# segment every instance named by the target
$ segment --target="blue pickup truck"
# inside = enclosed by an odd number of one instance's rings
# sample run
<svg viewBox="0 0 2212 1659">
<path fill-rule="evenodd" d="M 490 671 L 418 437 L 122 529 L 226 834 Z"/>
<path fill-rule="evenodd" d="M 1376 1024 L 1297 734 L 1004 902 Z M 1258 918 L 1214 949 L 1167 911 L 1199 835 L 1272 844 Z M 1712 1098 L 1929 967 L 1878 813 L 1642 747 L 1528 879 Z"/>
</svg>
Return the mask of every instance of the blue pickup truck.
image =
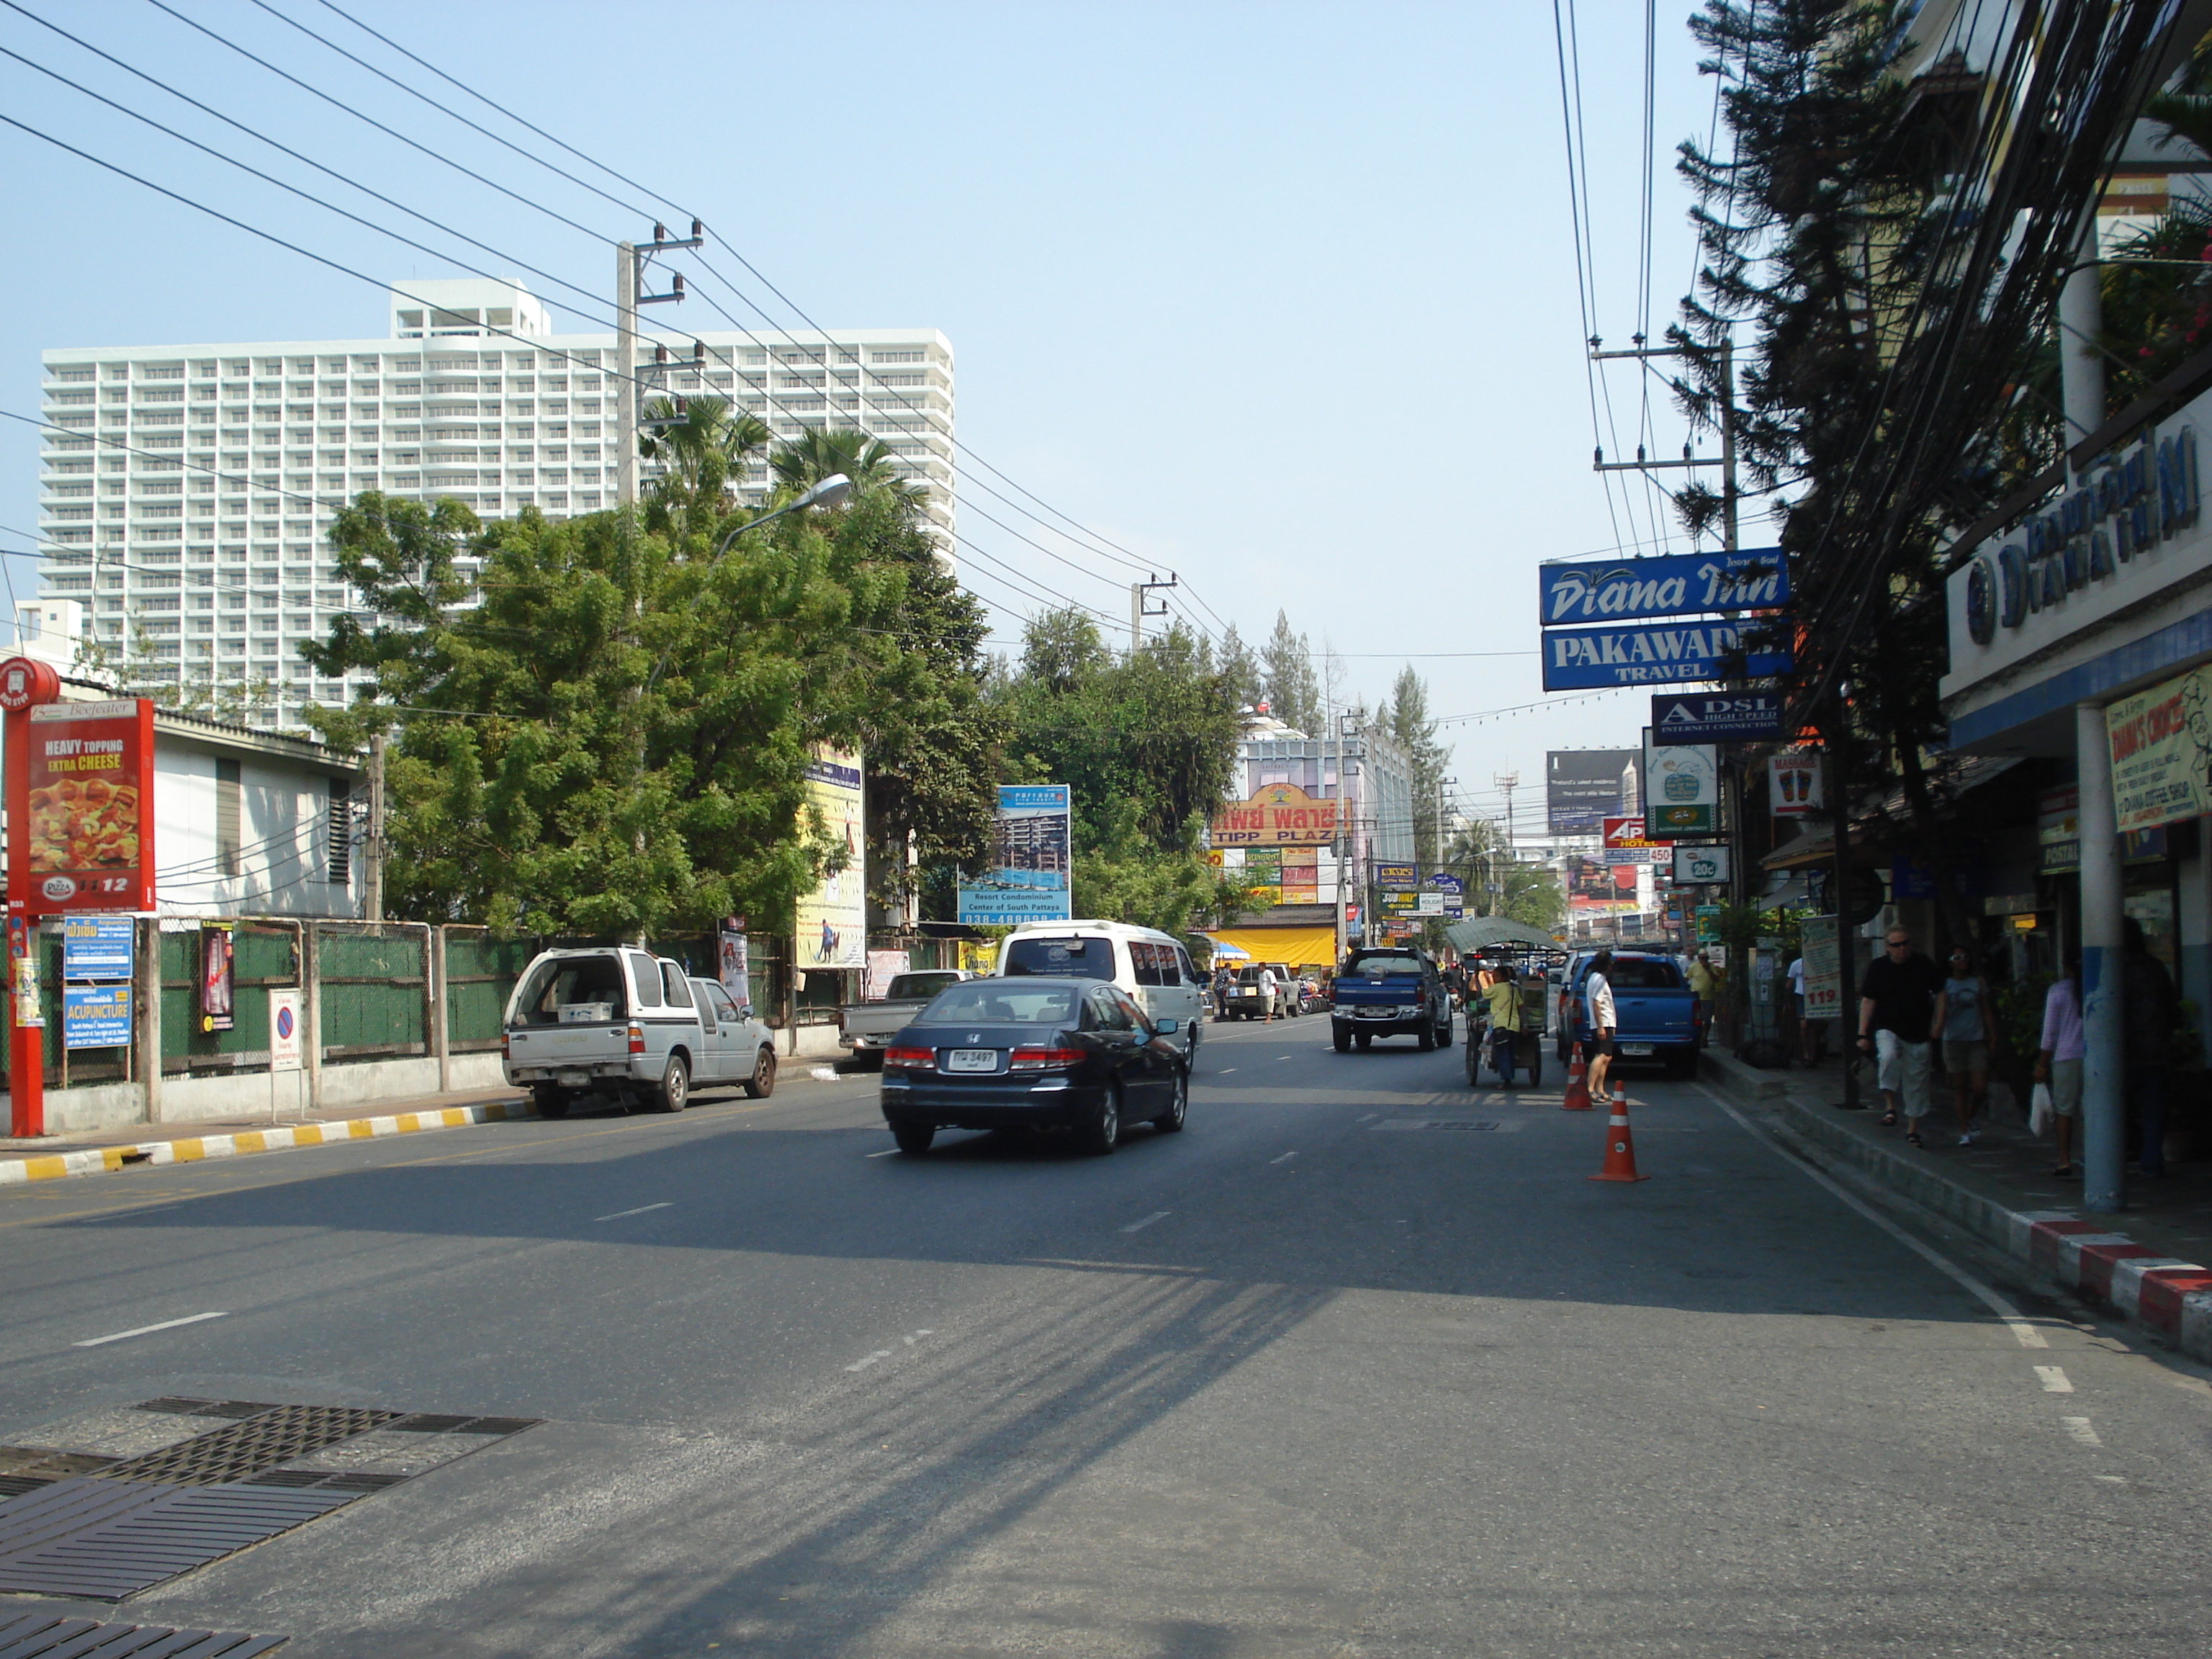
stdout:
<svg viewBox="0 0 2212 1659">
<path fill-rule="evenodd" d="M 1334 981 L 1332 1027 L 1334 1048 L 1342 1054 L 1354 1045 L 1365 1051 L 1376 1036 L 1412 1034 L 1422 1052 L 1452 1044 L 1453 1016 L 1449 994 L 1434 959 L 1419 948 L 1401 945 L 1356 948 L 1347 952 Z"/>
<path fill-rule="evenodd" d="M 1700 1003 L 1680 963 L 1673 957 L 1655 952 L 1615 951 L 1610 978 L 1618 1022 L 1613 1036 L 1622 1060 L 1659 1060 L 1677 1077 L 1695 1076 L 1704 1020 Z M 1583 989 L 1595 952 L 1580 952 L 1571 962 L 1565 974 L 1555 1024 L 1559 1060 L 1567 1060 L 1574 1042 L 1591 1039 Z"/>
</svg>

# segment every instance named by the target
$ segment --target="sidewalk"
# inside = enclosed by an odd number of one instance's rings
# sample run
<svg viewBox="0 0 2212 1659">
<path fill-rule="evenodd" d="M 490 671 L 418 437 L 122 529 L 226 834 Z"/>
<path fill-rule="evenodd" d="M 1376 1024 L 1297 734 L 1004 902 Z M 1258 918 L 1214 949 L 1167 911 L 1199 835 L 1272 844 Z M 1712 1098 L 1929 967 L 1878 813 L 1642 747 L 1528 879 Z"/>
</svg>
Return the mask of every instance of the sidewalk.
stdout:
<svg viewBox="0 0 2212 1659">
<path fill-rule="evenodd" d="M 1862 1091 L 1869 1109 L 1842 1110 L 1843 1074 L 1835 1060 L 1815 1070 L 1759 1070 L 1716 1050 L 1706 1052 L 1703 1078 L 1741 1103 L 1774 1112 L 1818 1164 L 1851 1171 L 1911 1203 L 1947 1218 L 2058 1284 L 2106 1307 L 2193 1358 L 2212 1363 L 2212 1167 L 2168 1164 L 2166 1176 L 2154 1182 L 2130 1176 L 2125 1212 L 2105 1215 L 2083 1209 L 2081 1182 L 2053 1176 L 2054 1145 L 2030 1135 L 2016 1108 L 1992 1108 L 1970 1147 L 1960 1147 L 1948 1089 L 1936 1090 L 1936 1109 L 1923 1121 L 1923 1149 L 1907 1146 L 1905 1124 L 1883 1127 L 1880 1095 L 1869 1086 Z"/>
</svg>

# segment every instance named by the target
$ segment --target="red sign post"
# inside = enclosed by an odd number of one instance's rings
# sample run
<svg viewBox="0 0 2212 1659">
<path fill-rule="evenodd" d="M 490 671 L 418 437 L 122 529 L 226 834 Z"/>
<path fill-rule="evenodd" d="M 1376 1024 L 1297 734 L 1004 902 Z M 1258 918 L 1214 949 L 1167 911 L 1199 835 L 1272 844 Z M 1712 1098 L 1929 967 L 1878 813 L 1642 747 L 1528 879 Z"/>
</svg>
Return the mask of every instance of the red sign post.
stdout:
<svg viewBox="0 0 2212 1659">
<path fill-rule="evenodd" d="M 18 1137 L 43 1134 L 43 1018 L 39 985 L 38 921 L 46 915 L 92 911 L 152 912 L 155 908 L 153 825 L 153 704 L 143 698 L 62 705 L 58 677 L 50 664 L 17 657 L 0 664 L 0 710 L 5 710 L 5 787 L 9 830 L 7 871 L 11 1132 Z"/>
</svg>

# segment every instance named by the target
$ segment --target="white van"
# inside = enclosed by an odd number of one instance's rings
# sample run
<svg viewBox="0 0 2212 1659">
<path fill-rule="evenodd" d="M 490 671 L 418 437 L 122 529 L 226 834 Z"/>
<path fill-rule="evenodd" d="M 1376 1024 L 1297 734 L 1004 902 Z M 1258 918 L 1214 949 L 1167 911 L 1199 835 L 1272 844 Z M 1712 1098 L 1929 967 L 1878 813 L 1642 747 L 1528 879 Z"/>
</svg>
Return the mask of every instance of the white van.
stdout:
<svg viewBox="0 0 2212 1659">
<path fill-rule="evenodd" d="M 996 970 L 1000 975 L 1041 975 L 1080 977 L 1108 981 L 1128 993 L 1152 1019 L 1176 1018 L 1187 1037 L 1186 1055 L 1194 1059 L 1205 1023 L 1202 1015 L 1206 986 L 1182 945 L 1170 933 L 1101 919 L 1019 923 L 1000 944 Z"/>
</svg>

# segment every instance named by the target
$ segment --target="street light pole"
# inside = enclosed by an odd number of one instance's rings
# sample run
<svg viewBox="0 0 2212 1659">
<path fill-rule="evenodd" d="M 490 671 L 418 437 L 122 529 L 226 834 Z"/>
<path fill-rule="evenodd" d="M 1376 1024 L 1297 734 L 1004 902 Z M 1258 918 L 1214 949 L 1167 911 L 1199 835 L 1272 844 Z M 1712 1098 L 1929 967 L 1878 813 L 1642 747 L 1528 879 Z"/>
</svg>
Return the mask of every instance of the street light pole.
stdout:
<svg viewBox="0 0 2212 1659">
<path fill-rule="evenodd" d="M 834 507 L 844 501 L 854 487 L 848 476 L 840 473 L 826 477 L 781 507 L 738 526 L 724 536 L 709 558 L 719 558 L 740 535 L 794 512 L 811 507 Z"/>
</svg>

